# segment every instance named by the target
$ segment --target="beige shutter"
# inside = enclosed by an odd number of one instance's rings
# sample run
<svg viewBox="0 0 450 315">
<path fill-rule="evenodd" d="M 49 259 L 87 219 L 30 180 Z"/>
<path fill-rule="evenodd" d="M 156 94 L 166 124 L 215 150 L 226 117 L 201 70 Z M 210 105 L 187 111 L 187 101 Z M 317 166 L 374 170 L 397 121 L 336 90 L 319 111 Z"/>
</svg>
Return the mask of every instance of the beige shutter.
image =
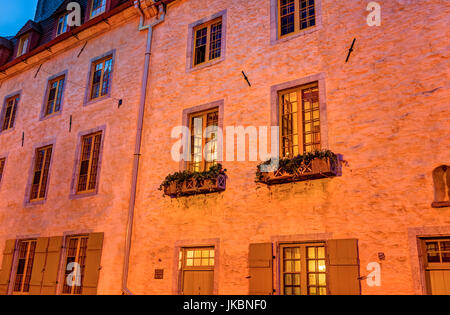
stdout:
<svg viewBox="0 0 450 315">
<path fill-rule="evenodd" d="M 354 239 L 349 239 L 347 240 L 331 240 L 327 241 L 328 268 L 329 272 L 328 278 L 329 280 L 329 290 L 331 295 L 360 295 L 361 291 L 360 287 L 359 272 L 358 240 Z"/>
<path fill-rule="evenodd" d="M 7 240 L 5 246 L 5 248 L 3 254 L 2 267 L 0 271 L 0 295 L 6 295 L 8 292 L 8 288 L 11 276 L 11 273 L 14 256 L 16 241 L 17 240 Z"/>
<path fill-rule="evenodd" d="M 29 295 L 40 295 L 41 291 L 43 276 L 45 268 L 49 238 L 38 238 L 37 240 L 34 259 L 33 266 L 30 283 L 30 288 Z"/>
<path fill-rule="evenodd" d="M 62 251 L 63 237 L 60 236 L 56 237 L 51 237 L 49 238 L 45 268 L 43 275 L 41 293 L 43 295 L 55 295 L 58 281 L 58 277 L 60 265 L 61 253 Z"/>
<path fill-rule="evenodd" d="M 104 233 L 90 233 L 87 246 L 87 252 L 85 268 L 82 291 L 82 295 L 97 295 L 97 287 L 99 278 L 99 274 L 101 267 L 101 259 L 103 243 Z"/>
<path fill-rule="evenodd" d="M 273 295 L 273 262 L 272 243 L 260 243 L 258 244 L 250 244 L 249 251 L 249 295 Z"/>
<path fill-rule="evenodd" d="M 214 270 L 185 270 L 184 273 L 184 282 L 183 280 L 184 285 L 183 294 L 186 295 L 213 295 L 214 291 Z"/>
<path fill-rule="evenodd" d="M 429 294 L 434 295 L 450 295 L 450 270 L 426 270 L 426 276 L 429 290 Z"/>
</svg>

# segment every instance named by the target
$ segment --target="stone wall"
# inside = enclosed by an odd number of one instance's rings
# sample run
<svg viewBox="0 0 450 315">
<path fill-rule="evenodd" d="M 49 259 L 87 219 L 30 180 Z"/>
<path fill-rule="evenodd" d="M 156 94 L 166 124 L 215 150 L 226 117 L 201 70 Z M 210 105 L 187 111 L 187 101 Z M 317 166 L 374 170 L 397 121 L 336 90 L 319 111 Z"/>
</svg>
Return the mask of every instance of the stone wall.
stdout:
<svg viewBox="0 0 450 315">
<path fill-rule="evenodd" d="M 135 9 L 131 8 L 110 19 L 110 26 L 104 23 L 91 28 L 79 35 L 80 41 L 69 46 L 69 40 L 54 48 L 49 59 L 39 56 L 33 57 L 28 66 L 19 73 L 1 81 L 0 99 L 13 92 L 23 90 L 16 118 L 14 130 L 0 134 L 0 155 L 8 154 L 0 191 L 0 253 L 4 250 L 5 240 L 32 236 L 37 237 L 61 236 L 65 233 L 105 232 L 98 294 L 120 294 L 125 237 L 138 109 L 146 40 L 146 34 L 138 31 L 139 20 Z M 78 133 L 105 125 L 104 140 L 98 194 L 91 197 L 76 199 L 70 197 L 70 189 L 76 156 L 75 152 L 79 141 Z M 42 205 L 25 206 L 25 190 L 29 180 L 29 171 L 32 166 L 33 147 L 49 140 L 55 140 L 47 199 Z M 115 59 L 111 89 L 111 97 L 85 106 L 84 99 L 91 60 L 115 49 Z M 66 83 L 62 113 L 41 121 L 40 114 L 48 78 L 67 69 Z M 83 52 L 77 57 L 87 38 L 87 44 Z M 21 146 L 22 132 L 24 133 L 24 147 Z M 118 99 L 124 100 L 122 106 L 118 107 Z M 34 78 L 41 62 L 43 66 Z M 72 119 L 71 133 L 69 129 L 71 115 Z"/>
<path fill-rule="evenodd" d="M 269 242 L 283 235 L 300 241 L 314 239 L 317 234 L 338 238 L 359 238 L 361 276 L 367 275 L 366 267 L 369 262 L 378 262 L 378 252 L 385 252 L 386 260 L 382 262 L 382 287 L 370 287 L 362 280 L 362 294 L 407 294 L 422 293 L 421 277 L 412 271 L 418 262 L 417 248 L 413 248 L 415 239 L 408 236 L 408 228 L 450 226 L 449 208 L 435 209 L 430 206 L 433 199 L 432 172 L 435 167 L 449 162 L 449 128 L 448 59 L 444 32 L 445 8 L 444 1 L 379 1 L 382 8 L 382 26 L 370 28 L 366 22 L 368 1 L 336 1 L 322 0 L 322 27 L 307 34 L 276 42 L 271 41 L 271 3 L 263 0 L 213 1 L 200 0 L 196 1 L 179 1 L 168 9 L 167 21 L 156 29 L 144 135 L 143 160 L 141 166 L 129 288 L 137 293 L 177 293 L 176 265 L 177 259 L 176 244 L 197 245 L 219 239 L 218 293 L 223 294 L 248 294 L 248 245 L 255 242 Z M 179 164 L 172 161 L 170 151 L 176 140 L 170 138 L 171 128 L 182 124 L 182 110 L 224 99 L 224 126 L 269 126 L 271 121 L 271 86 L 323 73 L 325 77 L 328 148 L 342 155 L 347 162 L 341 177 L 277 186 L 270 188 L 254 183 L 256 162 L 223 162 L 229 177 L 227 190 L 220 194 L 175 199 L 165 198 L 157 188 L 167 174 L 179 170 Z M 210 67 L 186 72 L 186 51 L 189 24 L 227 9 L 226 59 Z M 153 271 L 158 268 L 165 269 L 165 280 L 153 280 Z M 353 38 L 358 39 L 349 62 L 344 63 Z M 244 69 L 253 87 L 248 86 L 242 75 Z"/>
</svg>

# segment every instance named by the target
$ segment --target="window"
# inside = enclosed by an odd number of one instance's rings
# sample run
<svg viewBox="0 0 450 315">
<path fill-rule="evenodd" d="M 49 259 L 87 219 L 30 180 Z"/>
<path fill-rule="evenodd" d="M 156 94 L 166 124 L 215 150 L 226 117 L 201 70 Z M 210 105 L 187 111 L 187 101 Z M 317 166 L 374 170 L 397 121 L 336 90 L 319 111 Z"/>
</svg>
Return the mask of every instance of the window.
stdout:
<svg viewBox="0 0 450 315">
<path fill-rule="evenodd" d="M 187 166 L 188 170 L 195 172 L 207 170 L 212 166 L 217 164 L 218 160 L 218 133 L 219 113 L 219 109 L 217 108 L 211 110 L 191 115 L 189 119 L 190 120 L 191 142 L 190 141 L 191 149 L 191 160 Z"/>
<path fill-rule="evenodd" d="M 13 128 L 18 104 L 20 98 L 18 94 L 15 96 L 10 98 L 6 100 L 6 106 L 4 112 L 3 122 L 2 127 L 2 131 L 4 131 Z"/>
<path fill-rule="evenodd" d="M 15 294 L 28 293 L 30 289 L 30 283 L 33 265 L 35 253 L 36 245 L 36 240 L 27 240 L 25 241 L 19 241 L 19 248 L 17 266 L 14 281 L 14 288 L 13 290 Z"/>
<path fill-rule="evenodd" d="M 106 11 L 106 0 L 92 0 L 91 14 L 91 18 L 96 16 Z"/>
<path fill-rule="evenodd" d="M 280 114 L 280 127 L 281 153 L 284 158 L 291 158 L 306 152 L 311 152 L 321 149 L 320 114 L 319 91 L 317 83 L 284 91 L 279 94 Z"/>
<path fill-rule="evenodd" d="M 99 163 L 100 149 L 102 138 L 102 132 L 98 132 L 93 134 L 82 137 L 82 142 L 81 155 L 79 167 L 79 173 L 77 187 L 77 193 L 84 193 L 91 192 L 95 191 L 97 184 L 97 176 Z"/>
<path fill-rule="evenodd" d="M 435 194 L 435 199 L 432 206 L 436 208 L 446 207 L 450 207 L 450 166 L 442 165 L 434 170 L 433 173 L 434 190 Z"/>
<path fill-rule="evenodd" d="M 222 51 L 222 18 L 219 18 L 212 21 L 194 28 L 194 66 L 196 66 L 204 63 L 221 57 Z"/>
<path fill-rule="evenodd" d="M 64 90 L 65 76 L 62 76 L 49 82 L 49 88 L 47 98 L 47 103 L 45 109 L 45 116 L 48 116 L 52 114 L 57 113 L 61 109 L 61 105 L 62 95 Z"/>
<path fill-rule="evenodd" d="M 110 87 L 110 82 L 112 67 L 112 56 L 109 56 L 93 63 L 92 75 L 91 80 L 91 86 L 90 99 L 92 100 L 100 98 L 104 96 L 108 95 Z"/>
<path fill-rule="evenodd" d="M 48 146 L 46 147 L 37 149 L 35 158 L 34 167 L 33 179 L 31 189 L 30 197 L 30 201 L 42 200 L 46 197 L 46 193 L 48 182 L 49 172 L 52 153 L 52 146 Z"/>
<path fill-rule="evenodd" d="M 68 31 L 69 27 L 67 22 L 68 16 L 68 14 L 67 14 L 60 16 L 58 20 L 57 28 L 56 32 L 56 36 L 58 36 Z"/>
<path fill-rule="evenodd" d="M 326 271 L 325 248 L 325 244 L 291 244 L 289 245 L 281 245 L 281 280 L 282 294 L 287 295 L 327 295 L 327 276 Z"/>
<path fill-rule="evenodd" d="M 50 81 L 49 85 L 45 110 L 45 116 L 47 116 L 51 115 L 60 111 L 65 81 L 65 75 Z"/>
<path fill-rule="evenodd" d="M 74 236 L 69 238 L 68 236 L 66 245 L 67 247 L 67 251 L 65 261 L 65 274 L 64 279 L 63 294 L 76 295 L 82 294 L 82 289 L 85 272 L 88 240 L 88 236 Z M 72 283 L 69 283 L 67 280 L 70 274 L 74 275 Z M 80 278 L 76 278 L 79 274 Z"/>
<path fill-rule="evenodd" d="M 315 0 L 278 0 L 279 15 L 279 38 L 289 34 L 298 32 L 300 31 L 316 25 L 316 15 Z"/>
<path fill-rule="evenodd" d="M 6 158 L 0 158 L 0 182 L 1 184 L 3 174 L 4 168 L 6 162 Z"/>
<path fill-rule="evenodd" d="M 28 51 L 30 35 L 28 34 L 23 36 L 22 36 L 19 41 L 19 44 L 17 53 L 17 57 L 19 57 L 27 53 Z"/>
<path fill-rule="evenodd" d="M 424 261 L 427 286 L 429 294 L 438 295 L 450 295 L 450 238 L 442 238 L 440 239 L 429 239 L 423 240 L 425 251 L 425 256 Z"/>
<path fill-rule="evenodd" d="M 182 294 L 187 295 L 212 295 L 214 291 L 214 277 L 215 255 L 214 247 L 205 247 L 203 248 L 185 248 L 180 250 L 179 264 L 179 268 L 181 272 Z"/>
</svg>

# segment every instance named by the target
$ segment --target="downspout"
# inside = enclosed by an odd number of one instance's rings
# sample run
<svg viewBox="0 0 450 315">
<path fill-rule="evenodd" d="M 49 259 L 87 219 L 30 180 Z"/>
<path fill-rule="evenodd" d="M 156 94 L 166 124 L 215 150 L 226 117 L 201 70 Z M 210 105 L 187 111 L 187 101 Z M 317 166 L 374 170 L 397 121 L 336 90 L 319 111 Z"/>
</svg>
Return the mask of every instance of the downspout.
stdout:
<svg viewBox="0 0 450 315">
<path fill-rule="evenodd" d="M 165 20 L 165 6 L 163 3 L 160 7 L 161 16 L 157 20 L 150 24 L 144 26 L 145 15 L 141 7 L 140 0 L 136 0 L 135 5 L 140 15 L 140 20 L 139 31 L 143 31 L 148 30 L 147 37 L 147 42 L 145 56 L 144 69 L 141 90 L 138 121 L 137 123 L 136 138 L 132 176 L 132 182 L 129 206 L 128 221 L 126 235 L 125 253 L 122 280 L 122 291 L 124 295 L 134 295 L 128 288 L 128 278 L 130 257 L 134 216 L 138 175 L 141 152 L 142 135 L 145 109 L 150 60 L 152 44 L 153 28 Z M 161 1 L 153 0 L 152 6 L 156 6 L 161 4 Z"/>
</svg>

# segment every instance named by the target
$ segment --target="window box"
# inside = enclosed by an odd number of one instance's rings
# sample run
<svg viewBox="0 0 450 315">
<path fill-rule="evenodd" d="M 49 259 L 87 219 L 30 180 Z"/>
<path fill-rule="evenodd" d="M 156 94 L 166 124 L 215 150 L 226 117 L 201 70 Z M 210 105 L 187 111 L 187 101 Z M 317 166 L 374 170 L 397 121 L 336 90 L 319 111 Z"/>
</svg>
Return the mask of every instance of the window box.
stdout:
<svg viewBox="0 0 450 315">
<path fill-rule="evenodd" d="M 256 182 L 263 183 L 269 185 L 281 184 L 286 183 L 304 181 L 338 176 L 339 172 L 339 160 L 334 154 L 328 151 L 311 153 L 291 159 L 284 159 L 280 161 L 280 165 L 276 170 L 269 172 L 260 172 L 260 166 L 258 166 L 257 177 Z M 315 157 L 314 155 L 319 155 Z"/>
<path fill-rule="evenodd" d="M 227 177 L 225 173 L 227 171 L 222 169 L 221 165 L 216 165 L 206 172 L 190 172 L 188 171 L 176 173 L 167 177 L 163 184 L 162 183 L 159 189 L 164 191 L 164 195 L 174 198 L 177 197 L 211 193 L 220 192 L 226 190 L 226 183 Z"/>
</svg>

